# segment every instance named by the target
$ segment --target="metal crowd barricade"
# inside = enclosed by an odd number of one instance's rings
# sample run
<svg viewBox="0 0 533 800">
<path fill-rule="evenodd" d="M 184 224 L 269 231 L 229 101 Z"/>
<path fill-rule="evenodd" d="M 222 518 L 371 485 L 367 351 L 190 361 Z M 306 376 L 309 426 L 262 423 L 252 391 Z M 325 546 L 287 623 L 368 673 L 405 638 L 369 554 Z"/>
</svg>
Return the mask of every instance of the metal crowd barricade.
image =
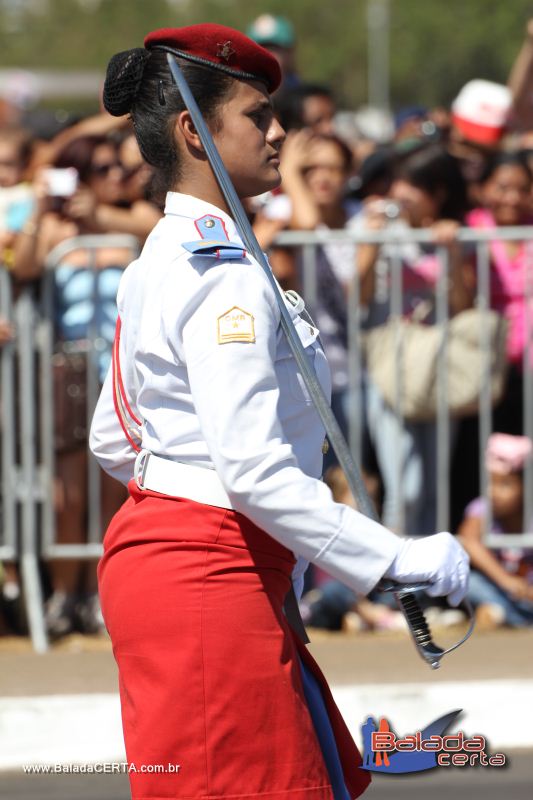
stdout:
<svg viewBox="0 0 533 800">
<path fill-rule="evenodd" d="M 16 488 L 18 483 L 15 466 L 15 342 L 9 342 L 0 348 L 0 446 L 1 450 L 0 471 L 1 488 L 0 507 L 0 560 L 13 561 L 17 559 L 18 550 L 16 516 Z M 6 270 L 0 267 L 0 317 L 4 320 L 13 323 L 14 317 L 10 276 Z"/>
<path fill-rule="evenodd" d="M 37 508 L 42 499 L 42 487 L 36 459 L 33 355 L 32 331 L 36 315 L 36 306 L 30 288 L 23 289 L 15 304 L 12 297 L 10 276 L 4 269 L 0 269 L 0 306 L 2 315 L 16 328 L 16 339 L 0 349 L 1 377 L 0 435 L 2 442 L 2 534 L 1 558 L 19 562 L 28 620 L 35 649 L 44 650 L 44 642 L 40 634 L 43 629 L 43 605 L 38 565 L 39 553 L 37 534 Z"/>
<path fill-rule="evenodd" d="M 437 468 L 436 473 L 437 515 L 437 530 L 450 530 L 450 491 L 451 435 L 450 416 L 447 399 L 447 374 L 446 359 L 448 343 L 448 278 L 449 268 L 447 247 L 437 247 L 436 251 L 441 265 L 436 287 L 435 324 L 444 326 L 445 332 L 437 361 L 438 390 L 437 395 Z M 301 249 L 302 259 L 303 294 L 312 315 L 317 296 L 316 251 L 319 246 L 334 242 L 352 242 L 355 247 L 360 244 L 398 245 L 408 243 L 427 244 L 433 242 L 433 233 L 428 229 L 386 228 L 379 231 L 346 230 L 286 231 L 278 235 L 274 245 Z M 529 308 L 533 308 L 533 226 L 495 228 L 491 230 L 460 228 L 457 235 L 457 241 L 476 249 L 478 287 L 476 305 L 483 313 L 490 310 L 490 242 L 494 240 L 528 242 L 526 301 Z M 354 279 L 348 289 L 347 297 L 348 335 L 348 372 L 350 397 L 359 397 L 364 366 L 361 347 L 362 323 L 358 281 Z M 482 495 L 487 496 L 487 474 L 485 466 L 485 451 L 488 438 L 492 430 L 492 413 L 490 371 L 490 335 L 488 321 L 480 326 L 480 342 L 485 356 L 482 389 L 479 399 L 480 434 L 479 439 L 479 465 Z M 527 313 L 527 344 L 525 348 L 523 366 L 524 434 L 533 439 L 533 326 Z M 502 534 L 489 533 L 490 520 L 486 521 L 485 543 L 490 547 L 533 547 L 533 531 Z M 390 316 L 399 320 L 402 314 L 402 268 L 400 255 L 392 251 Z M 357 461 L 361 461 L 362 425 L 362 404 L 351 402 L 348 423 L 349 441 Z M 523 520 L 533 520 L 533 467 L 530 463 L 525 471 Z M 400 384 L 402 346 L 401 336 L 398 328 L 396 347 L 397 388 Z M 399 446 L 391 444 L 391 457 L 395 458 L 397 473 L 401 470 Z M 401 404 L 398 396 L 395 411 L 401 420 Z"/>
<path fill-rule="evenodd" d="M 140 248 L 134 236 L 82 236 L 63 242 L 49 255 L 39 297 L 29 288 L 23 288 L 14 302 L 9 274 L 0 267 L 0 315 L 15 323 L 16 339 L 0 349 L 0 483 L 0 560 L 19 560 L 29 626 L 35 651 L 44 652 L 48 646 L 43 610 L 43 600 L 38 561 L 65 558 L 96 559 L 101 555 L 102 528 L 100 517 L 100 472 L 95 460 L 90 459 L 88 483 L 89 511 L 87 542 L 80 544 L 57 543 L 54 507 L 54 391 L 51 360 L 54 349 L 53 271 L 73 250 L 86 249 L 91 269 L 96 270 L 98 250 L 103 247 L 127 248 L 134 258 Z M 275 242 L 281 246 L 301 248 L 303 263 L 303 293 L 311 314 L 318 295 L 317 247 L 332 242 L 393 244 L 431 242 L 431 231 L 388 229 L 380 231 L 349 231 L 283 232 Z M 437 528 L 448 529 L 450 509 L 449 477 L 451 449 L 446 360 L 448 339 L 444 335 L 438 358 L 437 370 L 439 385 L 437 415 Z M 490 306 L 490 239 L 510 241 L 533 240 L 533 226 L 485 231 L 464 228 L 458 232 L 458 240 L 476 248 L 478 277 L 477 307 L 488 313 Z M 365 369 L 362 356 L 363 321 L 358 280 L 353 279 L 347 291 L 349 393 L 360 400 L 361 382 Z M 485 447 L 492 428 L 489 325 L 480 326 L 480 338 L 486 356 L 483 386 L 479 400 L 480 438 L 479 461 L 482 490 L 486 495 Z M 532 324 L 527 315 L 527 345 L 524 355 L 524 433 L 533 439 L 533 413 Z M 89 333 L 87 368 L 88 398 L 87 406 L 88 424 L 98 395 L 97 359 L 103 345 L 93 326 Z M 436 286 L 436 324 L 448 326 L 448 252 L 442 247 L 437 249 L 442 268 Z M 360 461 L 362 442 L 361 401 L 349 405 L 349 441 L 355 456 Z M 393 250 L 391 314 L 399 319 L 402 313 L 402 272 L 400 255 Z M 490 547 L 533 546 L 533 531 L 511 535 L 487 534 L 486 541 Z M 533 469 L 530 464 L 525 474 L 524 519 L 533 520 Z M 533 306 L 533 243 L 526 284 L 526 301 Z M 395 344 L 396 368 L 400 376 L 402 344 L 399 334 Z M 391 444 L 391 456 L 396 458 L 396 469 L 400 474 L 399 448 Z M 401 402 L 398 396 L 394 413 L 402 420 Z"/>
<path fill-rule="evenodd" d="M 3 536 L 0 531 L 0 557 L 4 559 L 20 559 L 22 583 L 29 627 L 34 649 L 41 653 L 48 649 L 48 639 L 45 627 L 43 596 L 39 572 L 39 560 L 74 558 L 87 560 L 98 558 L 102 551 L 102 534 L 100 518 L 100 470 L 94 459 L 90 458 L 88 483 L 89 511 L 87 542 L 80 544 L 63 544 L 56 541 L 54 497 L 55 456 L 54 451 L 54 393 L 52 363 L 54 348 L 54 270 L 72 252 L 82 250 L 87 252 L 87 263 L 84 267 L 96 272 L 98 253 L 102 248 L 121 248 L 130 255 L 124 259 L 124 268 L 139 252 L 139 242 L 133 235 L 83 235 L 67 240 L 56 247 L 47 257 L 38 297 L 28 288 L 23 288 L 16 302 L 12 303 L 10 277 L 4 270 L 0 270 L 0 312 L 15 323 L 16 337 L 14 343 L 0 349 L 1 381 L 0 435 L 2 440 L 2 480 Z M 98 398 L 99 389 L 97 359 L 104 343 L 96 337 L 94 319 L 89 325 L 87 369 L 87 430 Z M 96 280 L 94 280 L 93 308 L 98 301 Z M 15 388 L 15 367 L 17 367 L 18 383 Z"/>
</svg>

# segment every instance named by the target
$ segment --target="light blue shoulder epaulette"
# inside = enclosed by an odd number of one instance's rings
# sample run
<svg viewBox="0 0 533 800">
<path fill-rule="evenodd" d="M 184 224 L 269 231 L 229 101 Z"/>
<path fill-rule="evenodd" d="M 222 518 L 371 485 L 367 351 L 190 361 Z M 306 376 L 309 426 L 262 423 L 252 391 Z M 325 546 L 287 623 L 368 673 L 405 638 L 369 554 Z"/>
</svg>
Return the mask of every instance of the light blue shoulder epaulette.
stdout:
<svg viewBox="0 0 533 800">
<path fill-rule="evenodd" d="M 182 245 L 186 250 L 196 256 L 210 257 L 217 259 L 229 259 L 244 258 L 246 255 L 246 250 L 242 246 L 235 242 L 231 242 L 227 233 L 223 220 L 219 217 L 211 215 L 207 215 L 195 220 L 195 225 L 202 239 L 196 241 L 186 242 Z"/>
</svg>

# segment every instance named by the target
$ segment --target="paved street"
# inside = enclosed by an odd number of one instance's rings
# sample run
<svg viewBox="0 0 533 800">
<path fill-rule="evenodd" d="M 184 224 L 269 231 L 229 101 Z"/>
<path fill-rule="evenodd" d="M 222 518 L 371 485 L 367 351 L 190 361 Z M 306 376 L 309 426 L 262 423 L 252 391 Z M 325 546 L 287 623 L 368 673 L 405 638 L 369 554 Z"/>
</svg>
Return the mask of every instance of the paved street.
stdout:
<svg viewBox="0 0 533 800">
<path fill-rule="evenodd" d="M 510 753 L 510 766 L 502 768 L 457 768 L 449 770 L 443 768 L 413 776 L 375 777 L 372 785 L 364 796 L 365 800 L 434 800 L 499 800 L 506 797 L 510 800 L 531 800 L 533 792 L 533 750 Z M 129 800 L 128 784 L 126 775 L 112 776 L 74 776 L 70 775 L 48 776 L 23 776 L 19 772 L 1 773 L 0 780 L 0 800 L 75 800 Z"/>
<path fill-rule="evenodd" d="M 331 684 L 342 689 L 372 684 L 385 693 L 392 684 L 400 682 L 426 689 L 450 682 L 455 686 L 465 685 L 467 709 L 476 686 L 490 686 L 490 682 L 508 680 L 524 686 L 532 677 L 533 631 L 506 631 L 476 634 L 469 643 L 445 659 L 440 670 L 434 673 L 419 658 L 407 636 L 400 634 L 378 635 L 341 635 L 312 631 L 310 648 Z M 80 695 L 88 697 L 117 692 L 117 673 L 109 641 L 105 638 L 73 636 L 52 648 L 46 655 L 34 655 L 27 640 L 0 638 L 0 698 L 42 699 L 47 697 Z M 533 749 L 524 750 L 504 750 L 510 757 L 510 764 L 503 768 L 442 768 L 412 776 L 375 776 L 372 786 L 364 796 L 370 800 L 441 800 L 529 800 L 533 795 Z M 129 800 L 127 775 L 24 775 L 20 769 L 0 772 L 0 800 Z M 507 726 L 513 728 L 522 709 L 519 694 L 510 706 L 503 708 L 497 697 L 487 696 L 483 701 L 491 718 L 502 712 Z M 435 638 L 442 644 L 458 635 L 458 631 L 443 632 Z M 399 707 L 391 708 L 392 718 L 400 715 Z"/>
</svg>

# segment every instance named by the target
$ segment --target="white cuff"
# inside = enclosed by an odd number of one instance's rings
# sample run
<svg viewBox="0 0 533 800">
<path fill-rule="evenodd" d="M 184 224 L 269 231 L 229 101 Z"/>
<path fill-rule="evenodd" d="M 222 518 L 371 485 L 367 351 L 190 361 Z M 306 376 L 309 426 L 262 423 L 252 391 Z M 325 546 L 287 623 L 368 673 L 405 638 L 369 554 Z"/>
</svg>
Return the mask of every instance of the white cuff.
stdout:
<svg viewBox="0 0 533 800">
<path fill-rule="evenodd" d="M 402 546 L 402 539 L 377 522 L 346 506 L 343 526 L 324 546 L 314 561 L 335 577 L 358 593 L 365 595 L 372 590 L 393 562 Z"/>
</svg>

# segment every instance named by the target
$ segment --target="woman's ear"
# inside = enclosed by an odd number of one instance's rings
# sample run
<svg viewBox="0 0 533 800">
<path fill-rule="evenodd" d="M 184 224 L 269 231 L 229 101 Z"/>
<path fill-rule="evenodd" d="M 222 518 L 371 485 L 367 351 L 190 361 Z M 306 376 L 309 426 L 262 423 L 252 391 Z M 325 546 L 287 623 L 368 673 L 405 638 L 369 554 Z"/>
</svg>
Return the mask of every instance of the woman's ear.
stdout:
<svg viewBox="0 0 533 800">
<path fill-rule="evenodd" d="M 194 125 L 192 118 L 188 110 L 184 110 L 177 115 L 175 126 L 175 132 L 181 136 L 188 147 L 199 152 L 204 153 L 204 147 Z"/>
</svg>

